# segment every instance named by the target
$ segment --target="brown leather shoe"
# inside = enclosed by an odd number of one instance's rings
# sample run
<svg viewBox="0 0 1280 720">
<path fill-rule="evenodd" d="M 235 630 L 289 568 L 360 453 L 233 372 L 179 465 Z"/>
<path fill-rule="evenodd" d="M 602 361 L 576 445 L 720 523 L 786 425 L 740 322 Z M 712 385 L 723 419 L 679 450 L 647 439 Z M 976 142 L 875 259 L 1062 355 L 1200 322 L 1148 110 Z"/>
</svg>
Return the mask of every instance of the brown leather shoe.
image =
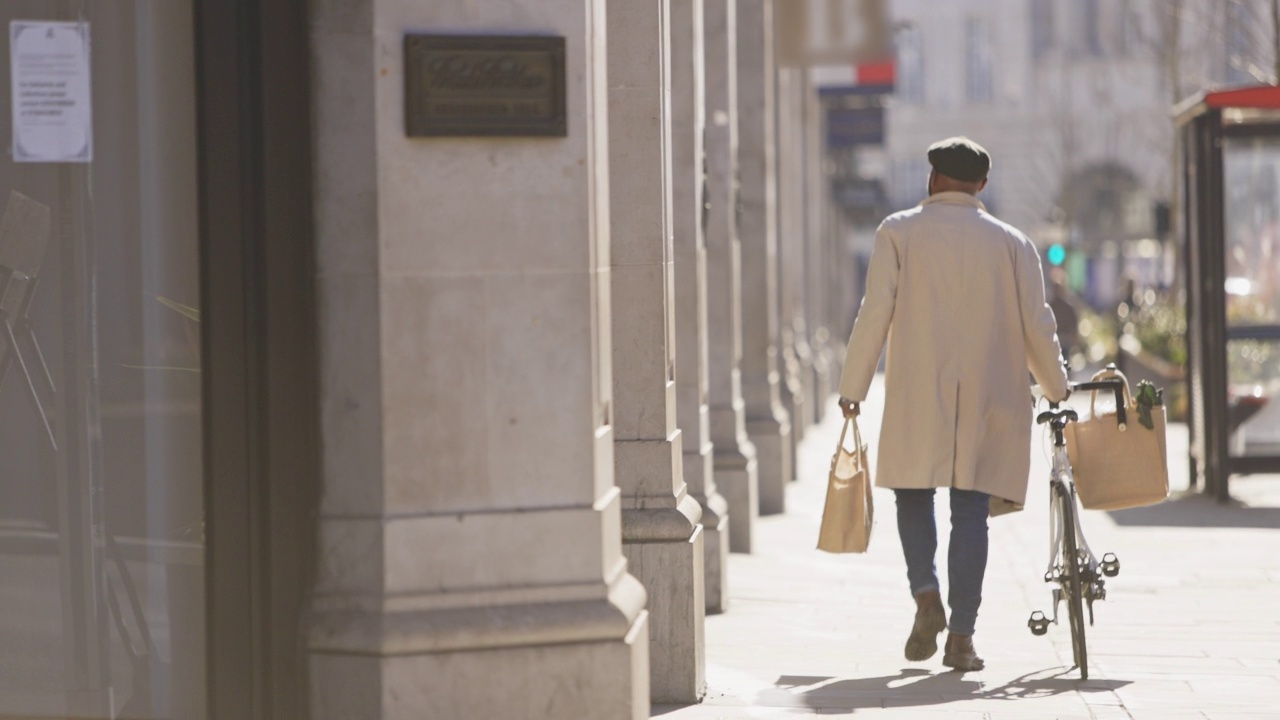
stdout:
<svg viewBox="0 0 1280 720">
<path fill-rule="evenodd" d="M 926 591 L 915 595 L 917 610 L 912 630 L 905 646 L 905 656 L 907 660 L 915 662 L 927 660 L 937 652 L 937 635 L 946 629 L 946 616 L 939 591 Z"/>
<path fill-rule="evenodd" d="M 959 635 L 949 632 L 944 652 L 943 665 L 961 671 L 977 671 L 985 668 L 984 660 L 977 655 L 972 642 L 972 636 Z"/>
</svg>

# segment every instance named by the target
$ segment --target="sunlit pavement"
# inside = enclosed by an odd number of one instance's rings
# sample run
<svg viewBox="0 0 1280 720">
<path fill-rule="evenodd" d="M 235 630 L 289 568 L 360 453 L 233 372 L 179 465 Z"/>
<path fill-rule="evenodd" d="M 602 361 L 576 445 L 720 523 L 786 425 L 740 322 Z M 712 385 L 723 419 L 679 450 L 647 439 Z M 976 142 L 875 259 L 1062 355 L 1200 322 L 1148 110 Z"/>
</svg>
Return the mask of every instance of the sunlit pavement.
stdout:
<svg viewBox="0 0 1280 720">
<path fill-rule="evenodd" d="M 1094 553 L 1114 552 L 1121 558 L 1121 575 L 1107 581 L 1108 599 L 1095 605 L 1096 624 L 1088 630 L 1090 680 L 1082 682 L 1072 664 L 1066 617 L 1045 636 L 1032 636 L 1025 624 L 1032 609 L 1051 613 L 1050 587 L 1041 580 L 1047 563 L 1047 453 L 1041 432 L 1033 440 L 1031 488 L 1025 512 L 991 519 L 991 554 L 975 643 L 988 668 L 975 673 L 946 672 L 939 654 L 925 663 L 909 663 L 901 655 L 913 612 L 897 537 L 892 492 L 876 489 L 877 520 L 869 554 L 837 557 L 814 550 L 830 457 L 842 422 L 833 402 L 824 422 L 810 431 L 800 447 L 799 479 L 788 490 L 786 514 L 761 519 L 754 554 L 730 557 L 730 611 L 706 620 L 708 697 L 697 707 L 655 706 L 652 716 L 672 720 L 779 718 L 814 716 L 1037 720 L 1043 718 L 1131 718 L 1145 720 L 1280 718 L 1280 476 L 1236 478 L 1232 493 L 1242 502 L 1226 508 L 1198 495 L 1181 496 L 1187 482 L 1185 426 L 1171 425 L 1169 441 L 1174 498 L 1160 506 L 1115 513 L 1087 511 L 1082 521 Z M 866 406 L 862 430 L 874 453 L 883 394 L 878 382 Z M 939 568 L 945 588 L 946 534 L 945 492 L 939 492 Z"/>
</svg>

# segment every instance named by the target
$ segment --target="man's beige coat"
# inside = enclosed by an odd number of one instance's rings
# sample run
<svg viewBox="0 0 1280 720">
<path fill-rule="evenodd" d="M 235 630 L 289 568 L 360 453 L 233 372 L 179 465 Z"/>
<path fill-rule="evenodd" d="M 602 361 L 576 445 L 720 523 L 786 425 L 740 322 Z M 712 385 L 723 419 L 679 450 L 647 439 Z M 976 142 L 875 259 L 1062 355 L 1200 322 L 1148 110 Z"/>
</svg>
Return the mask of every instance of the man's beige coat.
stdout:
<svg viewBox="0 0 1280 720">
<path fill-rule="evenodd" d="M 1068 389 L 1053 315 L 1046 303 L 1041 263 L 1035 247 L 1020 231 L 988 214 L 978 198 L 958 191 L 934 194 L 915 208 L 889 216 L 878 229 L 867 278 L 866 294 L 854 326 L 840 384 L 841 396 L 858 402 L 865 399 L 887 337 L 886 400 L 876 466 L 876 485 L 891 488 L 926 488 L 949 487 L 981 491 L 1020 505 L 1025 501 L 1029 470 L 1033 405 L 1028 369 L 1052 401 L 1064 398 Z"/>
</svg>

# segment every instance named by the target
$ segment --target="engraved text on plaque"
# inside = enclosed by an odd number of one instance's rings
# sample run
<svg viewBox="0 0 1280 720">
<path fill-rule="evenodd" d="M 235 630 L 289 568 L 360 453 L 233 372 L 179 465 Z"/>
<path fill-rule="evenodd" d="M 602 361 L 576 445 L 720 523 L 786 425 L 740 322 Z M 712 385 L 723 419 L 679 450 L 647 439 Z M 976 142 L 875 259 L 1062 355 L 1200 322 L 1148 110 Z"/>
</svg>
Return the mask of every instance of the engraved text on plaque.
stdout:
<svg viewBox="0 0 1280 720">
<path fill-rule="evenodd" d="M 405 42 L 406 83 L 406 129 L 408 136 L 566 136 L 565 53 L 563 37 L 406 35 Z"/>
</svg>

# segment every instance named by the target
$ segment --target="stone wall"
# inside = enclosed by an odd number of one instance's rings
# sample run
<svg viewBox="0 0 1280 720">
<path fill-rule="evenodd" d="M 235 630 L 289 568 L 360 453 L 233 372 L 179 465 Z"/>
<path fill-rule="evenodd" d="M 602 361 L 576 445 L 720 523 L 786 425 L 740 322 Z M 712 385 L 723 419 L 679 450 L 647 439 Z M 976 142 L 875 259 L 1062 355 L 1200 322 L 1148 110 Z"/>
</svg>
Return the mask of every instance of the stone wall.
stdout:
<svg viewBox="0 0 1280 720">
<path fill-rule="evenodd" d="M 307 637 L 315 718 L 645 718 L 652 701 L 695 702 L 705 693 L 703 614 L 725 610 L 729 550 L 748 552 L 757 516 L 782 511 L 797 439 L 826 404 L 834 366 L 818 346 L 830 336 L 827 301 L 844 281 L 821 263 L 830 253 L 814 92 L 798 70 L 778 68 L 772 50 L 773 0 L 540 0 L 531 3 L 490 0 L 314 0 L 311 23 L 323 463 L 317 582 Z M 547 35 L 565 38 L 567 133 L 564 137 L 408 137 L 405 132 L 405 33 Z"/>
</svg>

